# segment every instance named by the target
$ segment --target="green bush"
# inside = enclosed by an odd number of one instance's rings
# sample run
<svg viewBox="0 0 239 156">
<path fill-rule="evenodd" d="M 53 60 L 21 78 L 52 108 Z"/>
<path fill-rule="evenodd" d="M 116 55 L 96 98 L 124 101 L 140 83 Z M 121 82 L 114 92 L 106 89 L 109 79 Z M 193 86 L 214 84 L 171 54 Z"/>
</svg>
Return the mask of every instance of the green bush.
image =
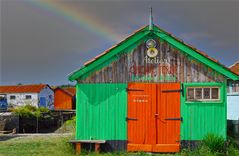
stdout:
<svg viewBox="0 0 239 156">
<path fill-rule="evenodd" d="M 220 136 L 213 134 L 209 134 L 205 136 L 202 142 L 202 146 L 204 146 L 208 148 L 212 153 L 216 153 L 220 154 L 221 153 L 225 153 L 226 149 L 225 148 L 225 141 L 223 137 L 221 136 Z"/>
<path fill-rule="evenodd" d="M 22 117 L 41 117 L 41 113 L 45 112 L 49 112 L 49 109 L 48 108 L 44 108 L 42 107 L 38 108 L 34 106 L 30 105 L 24 105 L 26 106 L 17 107 L 12 109 L 11 111 L 18 115 Z"/>
</svg>

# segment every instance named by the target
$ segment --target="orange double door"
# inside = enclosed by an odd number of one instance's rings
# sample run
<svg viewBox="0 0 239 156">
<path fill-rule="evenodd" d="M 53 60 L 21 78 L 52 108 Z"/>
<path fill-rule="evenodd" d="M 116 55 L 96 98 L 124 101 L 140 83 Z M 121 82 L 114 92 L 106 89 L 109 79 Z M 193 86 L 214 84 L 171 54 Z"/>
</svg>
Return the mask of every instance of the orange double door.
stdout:
<svg viewBox="0 0 239 156">
<path fill-rule="evenodd" d="M 180 115 L 180 83 L 167 83 L 157 84 L 135 83 L 128 83 L 128 111 L 127 118 L 128 130 L 127 128 L 128 138 L 127 151 L 134 151 L 157 152 L 179 152 L 180 148 L 180 123 L 182 119 Z"/>
</svg>

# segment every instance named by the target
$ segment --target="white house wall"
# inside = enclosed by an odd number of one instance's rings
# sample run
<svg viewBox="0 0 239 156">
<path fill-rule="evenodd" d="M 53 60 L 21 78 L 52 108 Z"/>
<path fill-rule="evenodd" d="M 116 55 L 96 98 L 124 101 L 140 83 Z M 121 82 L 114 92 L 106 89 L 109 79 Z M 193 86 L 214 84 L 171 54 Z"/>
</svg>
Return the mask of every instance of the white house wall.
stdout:
<svg viewBox="0 0 239 156">
<path fill-rule="evenodd" d="M 39 102 L 39 106 L 41 106 L 40 101 L 41 103 L 41 98 L 44 98 L 46 101 L 46 107 L 50 109 L 54 109 L 54 91 L 50 88 L 48 86 L 43 89 L 41 91 L 38 95 Z"/>
<path fill-rule="evenodd" d="M 28 104 L 33 105 L 31 106 L 36 106 L 37 108 L 38 104 L 38 94 L 36 93 L 9 93 L 5 96 L 7 96 L 7 99 L 8 107 L 14 106 L 12 107 L 18 106 L 22 106 Z M 31 95 L 31 99 L 26 99 L 26 95 Z M 10 99 L 10 96 L 14 96 L 17 98 L 13 99 Z"/>
<path fill-rule="evenodd" d="M 239 118 L 239 93 L 235 93 L 233 94 L 228 94 L 227 97 L 227 102 L 228 106 L 227 111 L 227 119 L 230 120 L 238 120 Z"/>
</svg>

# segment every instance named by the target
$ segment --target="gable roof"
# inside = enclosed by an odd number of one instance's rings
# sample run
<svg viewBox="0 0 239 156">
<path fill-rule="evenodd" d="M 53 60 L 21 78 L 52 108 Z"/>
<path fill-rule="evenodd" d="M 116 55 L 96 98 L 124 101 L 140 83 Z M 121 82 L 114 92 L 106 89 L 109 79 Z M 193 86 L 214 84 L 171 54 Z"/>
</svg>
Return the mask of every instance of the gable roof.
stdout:
<svg viewBox="0 0 239 156">
<path fill-rule="evenodd" d="M 185 43 L 181 40 L 169 33 L 154 25 L 152 30 L 148 30 L 148 26 L 146 26 L 138 30 L 124 40 L 122 41 L 118 44 L 112 47 L 101 54 L 97 56 L 93 59 L 85 63 L 84 66 L 70 74 L 68 78 L 71 81 L 75 80 L 79 78 L 85 78 L 91 73 L 102 68 L 103 67 L 109 64 L 115 60 L 118 59 L 118 54 L 119 54 L 124 50 L 143 40 L 146 36 L 151 35 L 155 35 L 161 39 L 167 42 L 182 52 L 190 56 L 196 60 L 210 67 L 219 73 L 220 73 L 230 79 L 235 80 L 239 79 L 239 75 L 220 63 L 216 60 L 210 57 L 206 54 L 190 45 Z"/>
<path fill-rule="evenodd" d="M 32 85 L 23 85 L 7 86 L 0 86 L 0 93 L 37 93 L 41 92 L 42 89 L 48 86 L 50 88 L 47 84 L 34 84 Z"/>
<path fill-rule="evenodd" d="M 232 69 L 230 70 L 232 71 L 238 74 L 239 74 L 239 61 L 236 62 L 228 68 Z"/>
<path fill-rule="evenodd" d="M 60 90 L 69 95 L 69 96 L 73 96 L 71 97 L 75 96 L 76 93 L 76 89 L 72 87 L 68 88 L 62 88 L 58 87 L 54 89 L 54 91 L 59 90 Z"/>
</svg>

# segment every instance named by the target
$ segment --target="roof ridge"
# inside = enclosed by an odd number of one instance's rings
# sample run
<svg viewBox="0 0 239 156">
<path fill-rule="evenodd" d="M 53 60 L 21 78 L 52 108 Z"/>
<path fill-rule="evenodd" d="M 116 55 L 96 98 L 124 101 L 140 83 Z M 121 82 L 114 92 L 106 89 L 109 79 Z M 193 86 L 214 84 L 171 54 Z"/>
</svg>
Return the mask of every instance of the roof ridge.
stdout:
<svg viewBox="0 0 239 156">
<path fill-rule="evenodd" d="M 239 64 L 239 60 L 235 62 L 231 65 L 229 66 L 227 67 L 230 68 L 231 68 L 236 65 Z"/>
</svg>

